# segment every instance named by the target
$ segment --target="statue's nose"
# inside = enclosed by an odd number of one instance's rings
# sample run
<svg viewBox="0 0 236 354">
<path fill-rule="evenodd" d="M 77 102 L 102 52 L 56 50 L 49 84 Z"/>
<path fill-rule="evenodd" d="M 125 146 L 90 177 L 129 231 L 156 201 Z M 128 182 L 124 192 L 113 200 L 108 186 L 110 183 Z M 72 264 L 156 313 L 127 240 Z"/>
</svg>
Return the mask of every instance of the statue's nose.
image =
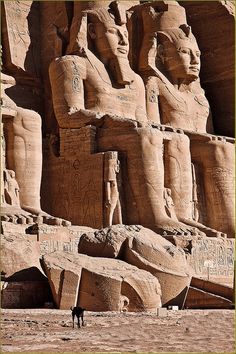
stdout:
<svg viewBox="0 0 236 354">
<path fill-rule="evenodd" d="M 200 63 L 200 59 L 198 55 L 193 52 L 191 52 L 191 63 L 195 64 L 199 64 Z"/>
<path fill-rule="evenodd" d="M 128 38 L 121 32 L 119 32 L 119 43 L 123 45 L 128 45 Z"/>
</svg>

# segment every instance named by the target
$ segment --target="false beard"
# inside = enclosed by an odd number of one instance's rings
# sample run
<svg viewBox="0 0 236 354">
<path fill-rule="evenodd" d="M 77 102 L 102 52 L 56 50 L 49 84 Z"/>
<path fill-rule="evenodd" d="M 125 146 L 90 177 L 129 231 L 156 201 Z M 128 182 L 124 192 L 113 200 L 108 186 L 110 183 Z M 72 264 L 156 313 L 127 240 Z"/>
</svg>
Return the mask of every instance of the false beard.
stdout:
<svg viewBox="0 0 236 354">
<path fill-rule="evenodd" d="M 131 84 L 134 80 L 134 76 L 135 74 L 131 68 L 130 65 L 128 58 L 124 58 L 118 56 L 110 60 L 109 65 L 110 69 L 112 70 L 112 74 L 115 80 L 118 84 L 123 85 Z"/>
</svg>

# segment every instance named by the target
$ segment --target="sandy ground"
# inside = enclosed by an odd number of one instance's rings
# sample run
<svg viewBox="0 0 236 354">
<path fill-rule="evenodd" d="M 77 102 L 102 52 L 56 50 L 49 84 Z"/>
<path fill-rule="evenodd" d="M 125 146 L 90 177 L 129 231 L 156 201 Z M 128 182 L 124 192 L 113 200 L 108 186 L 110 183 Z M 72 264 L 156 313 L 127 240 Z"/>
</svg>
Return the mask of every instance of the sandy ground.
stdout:
<svg viewBox="0 0 236 354">
<path fill-rule="evenodd" d="M 72 329 L 71 311 L 44 309 L 11 310 L 1 310 L 1 352 L 118 352 L 195 352 L 199 353 L 206 352 L 221 352 L 234 353 L 234 310 L 198 310 L 168 311 L 167 317 L 159 317 L 155 314 L 139 313 L 115 313 L 111 312 L 103 313 L 85 312 L 85 327 Z"/>
</svg>

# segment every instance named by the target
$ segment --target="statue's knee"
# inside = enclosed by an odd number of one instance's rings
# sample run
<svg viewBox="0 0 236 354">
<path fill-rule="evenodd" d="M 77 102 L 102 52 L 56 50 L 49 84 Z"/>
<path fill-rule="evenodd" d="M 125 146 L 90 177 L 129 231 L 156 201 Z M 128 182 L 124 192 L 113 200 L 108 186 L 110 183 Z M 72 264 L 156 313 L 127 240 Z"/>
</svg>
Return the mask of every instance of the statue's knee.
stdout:
<svg viewBox="0 0 236 354">
<path fill-rule="evenodd" d="M 165 143 L 165 146 L 167 150 L 168 154 L 175 156 L 179 156 L 184 157 L 190 159 L 190 143 L 189 139 L 186 135 L 182 134 L 174 133 L 171 136 L 171 140 L 167 140 Z"/>
<path fill-rule="evenodd" d="M 31 131 L 37 131 L 41 130 L 41 117 L 37 112 L 23 108 L 19 107 L 17 109 L 17 113 L 18 117 L 20 117 L 23 123 L 24 128 L 25 128 Z"/>
<path fill-rule="evenodd" d="M 143 143 L 156 146 L 162 146 L 163 142 L 163 133 L 156 129 L 145 128 L 141 128 L 140 130 L 139 128 L 138 134 L 139 138 L 142 142 Z"/>
<path fill-rule="evenodd" d="M 173 140 L 177 143 L 179 148 L 185 149 L 189 149 L 190 147 L 190 141 L 188 136 L 184 134 L 174 133 L 173 136 Z"/>
<path fill-rule="evenodd" d="M 233 165 L 234 163 L 234 145 L 230 143 L 226 143 L 221 141 L 213 141 L 209 143 L 208 142 L 206 150 L 208 150 L 208 158 L 215 161 L 219 164 L 226 165 Z"/>
</svg>

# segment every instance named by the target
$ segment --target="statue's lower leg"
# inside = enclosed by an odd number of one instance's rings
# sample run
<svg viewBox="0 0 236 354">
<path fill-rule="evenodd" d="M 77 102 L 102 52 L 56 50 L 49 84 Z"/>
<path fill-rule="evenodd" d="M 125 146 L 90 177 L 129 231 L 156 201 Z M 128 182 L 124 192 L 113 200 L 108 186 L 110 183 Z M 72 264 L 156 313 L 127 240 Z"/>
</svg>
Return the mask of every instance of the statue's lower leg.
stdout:
<svg viewBox="0 0 236 354">
<path fill-rule="evenodd" d="M 129 224 L 140 224 L 162 234 L 202 234 L 202 232 L 193 227 L 172 219 L 166 215 L 164 204 L 164 176 L 163 153 L 163 135 L 159 130 L 151 128 L 139 128 L 130 130 L 121 134 L 120 129 L 101 129 L 98 135 L 98 145 L 99 151 L 105 151 L 114 150 L 123 153 L 126 157 L 126 161 L 123 161 L 124 170 L 122 174 L 123 178 L 123 186 L 126 198 L 125 202 L 126 208 L 125 222 Z"/>
<path fill-rule="evenodd" d="M 65 220 L 51 216 L 41 209 L 40 200 L 40 188 L 42 172 L 42 148 L 41 125 L 41 117 L 36 113 L 29 110 L 17 107 L 17 114 L 13 119 L 4 121 L 4 130 L 6 142 L 6 166 L 8 171 L 15 171 L 15 180 L 19 187 L 19 201 L 18 205 L 14 205 L 6 203 L 1 207 L 1 215 L 2 219 L 21 224 L 34 222 L 41 223 L 43 222 L 52 225 L 70 225 L 70 223 Z"/>
<path fill-rule="evenodd" d="M 204 191 L 206 203 L 206 213 L 207 225 L 212 228 L 227 234 L 230 237 L 234 237 L 235 228 L 234 215 L 234 149 L 234 145 L 220 139 L 220 138 L 209 136 L 208 141 L 194 140 L 191 141 L 191 151 L 194 162 L 200 167 L 204 183 Z"/>
</svg>

